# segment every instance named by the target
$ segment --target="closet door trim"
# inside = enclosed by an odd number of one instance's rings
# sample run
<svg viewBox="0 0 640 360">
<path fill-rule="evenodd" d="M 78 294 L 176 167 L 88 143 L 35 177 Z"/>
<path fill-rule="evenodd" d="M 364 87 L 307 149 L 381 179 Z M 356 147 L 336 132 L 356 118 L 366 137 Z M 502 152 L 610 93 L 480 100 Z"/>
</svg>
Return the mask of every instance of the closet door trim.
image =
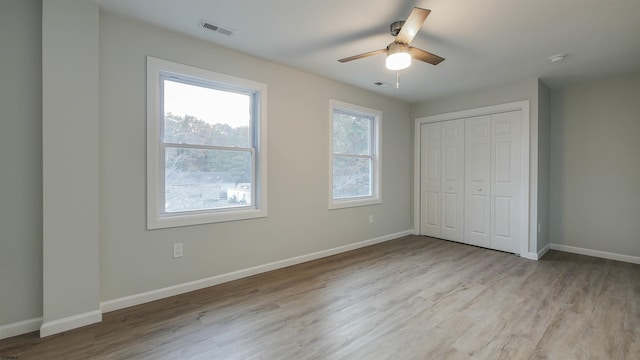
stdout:
<svg viewBox="0 0 640 360">
<path fill-rule="evenodd" d="M 537 162 L 530 162 L 530 152 L 537 155 L 537 133 L 531 131 L 530 124 L 530 104 L 529 100 L 520 101 L 448 113 L 418 118 L 415 119 L 414 132 L 414 228 L 414 234 L 420 234 L 421 211 L 420 196 L 421 172 L 420 167 L 421 133 L 420 126 L 424 124 L 500 113 L 521 110 L 521 175 L 521 182 L 520 187 L 522 199 L 520 203 L 520 247 L 519 256 L 530 258 L 530 248 L 536 248 L 537 239 L 535 238 L 537 226 L 537 202 L 532 200 L 537 198 Z M 530 179 L 534 179 L 534 183 L 530 184 Z"/>
</svg>

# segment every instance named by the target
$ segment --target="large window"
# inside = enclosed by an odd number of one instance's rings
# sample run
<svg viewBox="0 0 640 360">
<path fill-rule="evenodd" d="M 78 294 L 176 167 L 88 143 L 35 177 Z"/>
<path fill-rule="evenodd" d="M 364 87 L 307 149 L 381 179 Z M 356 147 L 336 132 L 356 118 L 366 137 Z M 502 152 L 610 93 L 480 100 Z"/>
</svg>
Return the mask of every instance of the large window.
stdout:
<svg viewBox="0 0 640 360">
<path fill-rule="evenodd" d="M 380 171 L 379 144 L 381 112 L 379 111 L 337 101 L 330 100 L 331 145 L 330 208 L 340 208 L 381 203 L 380 188 Z"/>
<path fill-rule="evenodd" d="M 147 142 L 148 214 L 147 225 L 149 229 L 245 219 L 266 216 L 266 105 L 266 85 L 188 66 L 147 57 L 148 95 Z"/>
</svg>

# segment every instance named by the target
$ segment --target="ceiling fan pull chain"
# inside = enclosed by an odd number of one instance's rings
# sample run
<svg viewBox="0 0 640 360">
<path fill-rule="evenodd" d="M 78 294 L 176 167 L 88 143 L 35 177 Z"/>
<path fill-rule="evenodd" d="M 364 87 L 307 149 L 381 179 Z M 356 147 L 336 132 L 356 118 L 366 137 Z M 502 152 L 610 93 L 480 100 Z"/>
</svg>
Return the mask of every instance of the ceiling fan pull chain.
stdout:
<svg viewBox="0 0 640 360">
<path fill-rule="evenodd" d="M 396 73 L 397 73 L 396 80 L 396 89 L 399 89 L 399 70 L 397 70 Z"/>
</svg>

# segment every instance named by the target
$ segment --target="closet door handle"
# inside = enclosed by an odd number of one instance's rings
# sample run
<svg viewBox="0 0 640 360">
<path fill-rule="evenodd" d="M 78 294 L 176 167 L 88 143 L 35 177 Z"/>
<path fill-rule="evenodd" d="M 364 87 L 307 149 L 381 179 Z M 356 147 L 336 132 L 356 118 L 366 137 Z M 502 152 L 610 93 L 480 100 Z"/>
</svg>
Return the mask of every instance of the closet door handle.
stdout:
<svg viewBox="0 0 640 360">
<path fill-rule="evenodd" d="M 477 191 L 480 192 L 482 191 L 482 188 L 478 188 Z"/>
</svg>

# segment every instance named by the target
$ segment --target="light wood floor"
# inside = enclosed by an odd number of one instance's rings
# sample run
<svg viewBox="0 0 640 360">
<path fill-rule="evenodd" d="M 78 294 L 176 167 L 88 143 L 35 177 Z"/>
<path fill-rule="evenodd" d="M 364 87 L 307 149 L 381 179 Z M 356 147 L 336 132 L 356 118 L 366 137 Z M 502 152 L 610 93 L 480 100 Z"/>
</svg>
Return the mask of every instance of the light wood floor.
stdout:
<svg viewBox="0 0 640 360">
<path fill-rule="evenodd" d="M 101 323 L 42 339 L 36 333 L 0 340 L 0 359 L 32 359 L 470 359 L 640 359 L 640 266 L 560 252 L 550 251 L 539 263 L 513 255 L 425 237 L 410 236 L 404 238 L 143 305 L 105 314 Z"/>
</svg>

